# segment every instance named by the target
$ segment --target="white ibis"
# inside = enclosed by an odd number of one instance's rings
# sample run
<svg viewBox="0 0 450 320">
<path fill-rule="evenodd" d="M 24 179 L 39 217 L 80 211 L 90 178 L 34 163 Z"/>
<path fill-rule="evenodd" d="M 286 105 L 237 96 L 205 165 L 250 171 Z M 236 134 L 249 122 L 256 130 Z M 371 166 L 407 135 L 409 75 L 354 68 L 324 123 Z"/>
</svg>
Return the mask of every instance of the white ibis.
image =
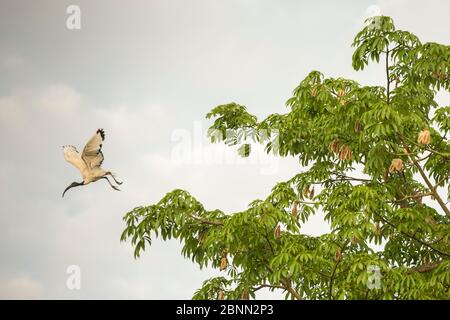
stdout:
<svg viewBox="0 0 450 320">
<path fill-rule="evenodd" d="M 119 186 L 123 183 L 116 180 L 114 174 L 101 168 L 101 165 L 104 159 L 103 154 L 101 150 L 103 142 L 105 138 L 105 134 L 103 129 L 98 129 L 92 138 L 86 144 L 81 154 L 77 150 L 74 146 L 63 146 L 64 157 L 66 161 L 75 166 L 80 172 L 83 178 L 83 182 L 74 182 L 65 189 L 62 195 L 63 197 L 67 190 L 74 187 L 86 185 L 101 179 L 106 179 L 112 188 L 118 191 L 121 191 L 117 186 L 113 185 L 107 177 L 109 174 Z"/>
</svg>

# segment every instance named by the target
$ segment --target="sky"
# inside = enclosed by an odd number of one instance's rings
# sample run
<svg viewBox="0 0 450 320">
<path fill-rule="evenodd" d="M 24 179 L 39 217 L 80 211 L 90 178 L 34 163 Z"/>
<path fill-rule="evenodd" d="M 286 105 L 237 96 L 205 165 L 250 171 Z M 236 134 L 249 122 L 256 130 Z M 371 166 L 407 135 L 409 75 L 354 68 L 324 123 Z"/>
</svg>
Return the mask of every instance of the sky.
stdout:
<svg viewBox="0 0 450 320">
<path fill-rule="evenodd" d="M 295 158 L 278 159 L 257 152 L 248 159 L 239 159 L 232 148 L 209 144 L 205 136 L 210 121 L 205 119 L 206 113 L 216 105 L 233 102 L 245 105 L 251 113 L 263 118 L 269 114 L 286 112 L 285 102 L 299 82 L 312 70 L 319 70 L 327 76 L 352 78 L 364 85 L 384 85 L 383 67 L 374 65 L 359 73 L 351 68 L 352 39 L 363 26 L 364 18 L 374 14 L 390 15 L 398 28 L 413 32 L 424 42 L 450 43 L 450 1 L 367 0 L 359 1 L 192 0 L 128 1 L 0 0 L 0 218 L 0 299 L 189 299 L 204 280 L 221 273 L 208 269 L 202 270 L 181 255 L 181 245 L 176 241 L 155 241 L 139 259 L 134 259 L 130 242 L 120 243 L 120 235 L 125 226 L 122 217 L 133 207 L 155 203 L 169 191 L 178 188 L 187 190 L 209 209 L 219 208 L 230 213 L 244 210 L 252 200 L 266 197 L 275 183 L 286 180 L 302 170 Z M 124 183 L 120 192 L 114 191 L 103 181 L 70 190 L 61 198 L 62 191 L 73 181 L 81 181 L 79 172 L 64 160 L 61 146 L 71 144 L 80 150 L 98 128 L 104 128 L 107 135 L 103 145 L 104 167 L 114 172 Z M 67 29 L 67 6 L 77 4 L 81 11 L 81 30 Z M 302 229 L 307 234 L 320 234 L 329 230 L 319 214 Z M 69 290 L 67 267 L 77 265 L 81 273 L 81 287 L 77 290 Z M 439 95 L 438 103 L 450 105 L 449 96 Z M 262 291 L 257 298 L 279 298 Z"/>
</svg>

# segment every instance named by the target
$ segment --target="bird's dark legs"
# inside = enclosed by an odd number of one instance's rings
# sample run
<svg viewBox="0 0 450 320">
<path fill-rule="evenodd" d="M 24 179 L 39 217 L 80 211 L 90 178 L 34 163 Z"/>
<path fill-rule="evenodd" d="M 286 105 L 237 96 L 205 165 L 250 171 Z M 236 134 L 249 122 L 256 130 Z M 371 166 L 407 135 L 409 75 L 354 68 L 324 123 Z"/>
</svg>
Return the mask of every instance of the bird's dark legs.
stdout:
<svg viewBox="0 0 450 320">
<path fill-rule="evenodd" d="M 120 189 L 112 184 L 106 176 L 103 176 L 102 178 L 107 180 L 111 187 L 115 190 L 120 191 Z"/>
<path fill-rule="evenodd" d="M 115 176 L 110 172 L 107 172 L 106 175 L 110 175 L 113 179 L 118 185 L 120 185 L 124 182 L 118 182 L 120 181 L 116 180 Z"/>
</svg>

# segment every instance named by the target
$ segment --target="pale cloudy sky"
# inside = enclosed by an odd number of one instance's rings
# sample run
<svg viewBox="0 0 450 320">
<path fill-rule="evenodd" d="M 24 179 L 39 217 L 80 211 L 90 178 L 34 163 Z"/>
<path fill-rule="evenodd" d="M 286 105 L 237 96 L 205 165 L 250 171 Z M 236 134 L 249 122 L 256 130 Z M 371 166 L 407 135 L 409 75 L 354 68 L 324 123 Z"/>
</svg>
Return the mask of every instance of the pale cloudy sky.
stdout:
<svg viewBox="0 0 450 320">
<path fill-rule="evenodd" d="M 217 272 L 199 269 L 180 255 L 180 245 L 176 242 L 155 242 L 140 259 L 134 260 L 129 243 L 119 243 L 120 233 L 124 227 L 122 216 L 135 206 L 153 203 L 175 187 L 188 190 L 209 208 L 220 208 L 228 212 L 243 210 L 254 198 L 265 198 L 275 183 L 289 178 L 301 169 L 295 159 L 275 160 L 261 156 L 251 162 L 240 163 L 229 150 L 211 146 L 197 137 L 208 125 L 203 116 L 214 106 L 233 101 L 247 106 L 251 112 L 261 117 L 273 112 L 283 112 L 291 91 L 310 70 L 317 69 L 329 76 L 342 76 L 355 79 L 364 84 L 383 84 L 383 73 L 377 66 L 359 74 L 351 69 L 352 39 L 361 28 L 364 17 L 377 12 L 392 16 L 398 28 L 412 31 L 424 41 L 450 43 L 450 1 L 277 1 L 273 0 L 111 1 L 47 1 L 1 0 L 0 5 L 0 211 L 0 298 L 57 298 L 68 299 L 91 298 L 140 298 L 155 299 L 190 298 L 203 281 Z M 63 160 L 61 145 L 74 144 L 80 149 L 98 127 L 105 128 L 107 136 L 104 146 L 105 166 L 118 174 L 125 182 L 119 194 L 102 181 L 69 191 L 64 199 L 60 197 L 64 188 L 73 181 L 80 181 L 78 172 Z M 173 153 L 180 145 L 179 137 L 190 137 L 191 149 L 198 156 L 190 162 L 178 162 Z M 68 290 L 66 286 L 66 268 L 70 265 L 79 265 L 82 273 L 82 290 Z M 66 28 L 66 7 L 75 3 L 81 7 L 81 30 L 71 31 Z M 328 230 L 318 216 L 303 231 L 316 234 Z M 450 104 L 449 96 L 440 96 L 440 103 Z M 264 292 L 258 297 L 272 297 Z"/>
</svg>

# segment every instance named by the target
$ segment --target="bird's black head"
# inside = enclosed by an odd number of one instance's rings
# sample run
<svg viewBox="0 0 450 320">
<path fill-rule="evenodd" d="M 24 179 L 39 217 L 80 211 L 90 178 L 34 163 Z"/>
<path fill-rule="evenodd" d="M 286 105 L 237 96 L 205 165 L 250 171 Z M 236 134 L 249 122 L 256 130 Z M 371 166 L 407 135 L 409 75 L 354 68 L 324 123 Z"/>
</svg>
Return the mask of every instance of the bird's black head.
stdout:
<svg viewBox="0 0 450 320">
<path fill-rule="evenodd" d="M 75 187 L 80 186 L 84 184 L 84 182 L 74 182 L 70 184 L 64 191 L 62 195 L 63 198 L 64 196 L 64 195 L 68 189 Z"/>
</svg>

